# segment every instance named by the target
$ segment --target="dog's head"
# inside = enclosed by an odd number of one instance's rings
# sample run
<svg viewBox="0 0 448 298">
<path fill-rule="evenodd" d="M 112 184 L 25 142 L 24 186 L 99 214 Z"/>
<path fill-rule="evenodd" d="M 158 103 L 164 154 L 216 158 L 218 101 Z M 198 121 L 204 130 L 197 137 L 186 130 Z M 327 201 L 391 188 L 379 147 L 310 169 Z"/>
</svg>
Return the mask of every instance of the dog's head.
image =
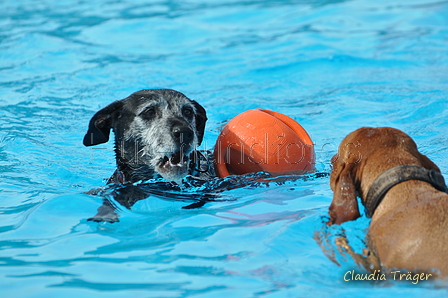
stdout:
<svg viewBox="0 0 448 298">
<path fill-rule="evenodd" d="M 152 178 L 157 173 L 169 181 L 179 181 L 187 175 L 191 154 L 201 143 L 204 135 L 205 125 L 207 119 L 205 109 L 195 101 L 191 100 L 181 93 L 170 89 L 149 89 L 136 92 L 124 99 L 112 103 L 95 114 L 90 121 L 88 130 L 84 138 L 84 146 L 91 146 L 108 142 L 111 128 L 115 135 L 115 148 L 118 168 L 133 182 Z"/>
<path fill-rule="evenodd" d="M 360 216 L 357 199 L 358 194 L 363 203 L 371 186 L 378 175 L 393 167 L 405 164 L 418 165 L 430 169 L 435 169 L 440 171 L 437 166 L 424 155 L 418 151 L 416 143 L 406 134 L 400 130 L 388 127 L 375 128 L 367 127 L 363 127 L 351 133 L 344 138 L 339 147 L 338 152 L 331 160 L 333 168 L 330 177 L 330 186 L 334 193 L 332 202 L 329 209 L 330 218 L 329 225 L 334 224 L 340 224 L 347 221 L 354 220 Z"/>
</svg>

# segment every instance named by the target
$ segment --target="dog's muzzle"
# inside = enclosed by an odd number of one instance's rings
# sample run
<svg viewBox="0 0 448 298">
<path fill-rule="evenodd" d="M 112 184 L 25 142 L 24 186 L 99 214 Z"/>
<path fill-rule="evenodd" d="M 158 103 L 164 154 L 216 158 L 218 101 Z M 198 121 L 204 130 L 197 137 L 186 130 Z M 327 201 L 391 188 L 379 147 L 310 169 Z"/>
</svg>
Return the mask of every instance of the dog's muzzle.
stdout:
<svg viewBox="0 0 448 298">
<path fill-rule="evenodd" d="M 185 155 L 180 151 L 177 152 L 169 156 L 164 156 L 161 160 L 158 166 L 167 169 L 171 167 L 183 167 L 183 166 L 188 164 L 189 160 L 188 156 Z"/>
</svg>

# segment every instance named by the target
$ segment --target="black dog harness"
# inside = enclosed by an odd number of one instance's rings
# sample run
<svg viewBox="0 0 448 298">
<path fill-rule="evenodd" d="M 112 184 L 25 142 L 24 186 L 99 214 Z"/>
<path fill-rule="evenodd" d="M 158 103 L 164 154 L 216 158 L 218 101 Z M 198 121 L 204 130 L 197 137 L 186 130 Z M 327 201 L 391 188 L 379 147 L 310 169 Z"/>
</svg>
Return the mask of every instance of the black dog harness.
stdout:
<svg viewBox="0 0 448 298">
<path fill-rule="evenodd" d="M 447 187 L 444 178 L 440 172 L 433 169 L 429 170 L 421 166 L 409 165 L 399 165 L 384 172 L 377 177 L 368 192 L 365 203 L 367 217 L 370 218 L 373 216 L 374 212 L 388 191 L 394 186 L 402 182 L 410 180 L 417 180 L 427 182 L 440 191 L 447 192 Z"/>
</svg>

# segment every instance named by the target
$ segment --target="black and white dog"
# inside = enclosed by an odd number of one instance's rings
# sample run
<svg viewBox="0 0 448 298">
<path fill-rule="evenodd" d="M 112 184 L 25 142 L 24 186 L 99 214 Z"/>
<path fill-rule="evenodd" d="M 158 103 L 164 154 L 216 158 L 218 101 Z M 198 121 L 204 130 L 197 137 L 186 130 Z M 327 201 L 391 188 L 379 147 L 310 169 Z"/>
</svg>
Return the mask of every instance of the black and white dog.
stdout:
<svg viewBox="0 0 448 298">
<path fill-rule="evenodd" d="M 205 109 L 198 103 L 188 98 L 182 93 L 169 89 L 149 89 L 136 92 L 124 99 L 116 101 L 97 112 L 90 121 L 88 129 L 83 142 L 85 146 L 92 146 L 108 142 L 111 129 L 114 133 L 117 169 L 109 179 L 108 184 L 116 183 L 121 187 L 115 188 L 110 193 L 118 203 L 128 208 L 132 207 L 137 201 L 147 198 L 151 194 L 163 194 L 163 189 L 170 191 L 176 189 L 177 185 L 161 183 L 159 189 L 154 189 L 154 185 L 133 185 L 137 182 L 161 177 L 168 181 L 182 185 L 182 179 L 189 175 L 194 176 L 200 180 L 205 181 L 214 176 L 214 168 L 210 164 L 209 158 L 196 149 L 202 142 L 207 119 Z M 103 204 L 98 210 L 98 214 L 88 220 L 100 222 L 102 221 L 113 222 L 119 221 L 115 206 L 106 197 Z M 202 206 L 206 202 L 199 200 L 199 204 L 194 203 L 184 208 L 194 208 Z M 87 194 L 101 194 L 101 188 L 87 192 Z"/>
<path fill-rule="evenodd" d="M 183 178 L 189 174 L 193 174 L 199 159 L 196 149 L 202 142 L 207 119 L 205 109 L 195 101 L 191 100 L 181 93 L 170 89 L 149 89 L 136 92 L 128 97 L 114 102 L 97 112 L 90 121 L 88 130 L 84 138 L 84 146 L 92 146 L 107 142 L 112 128 L 115 135 L 115 147 L 117 170 L 109 179 L 108 183 L 119 183 L 143 181 L 161 176 L 168 181 L 173 181 L 180 184 Z"/>
</svg>

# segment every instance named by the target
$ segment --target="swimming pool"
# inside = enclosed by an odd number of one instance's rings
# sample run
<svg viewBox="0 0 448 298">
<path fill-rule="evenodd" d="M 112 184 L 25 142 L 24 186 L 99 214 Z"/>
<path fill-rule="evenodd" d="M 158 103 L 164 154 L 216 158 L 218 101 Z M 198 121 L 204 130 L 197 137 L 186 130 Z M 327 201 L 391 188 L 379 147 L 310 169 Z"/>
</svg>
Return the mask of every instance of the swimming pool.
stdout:
<svg viewBox="0 0 448 298">
<path fill-rule="evenodd" d="M 90 118 L 98 109 L 139 89 L 163 87 L 178 90 L 207 108 L 208 119 L 203 148 L 212 148 L 222 125 L 241 112 L 254 108 L 272 109 L 294 118 L 307 130 L 315 144 L 318 172 L 330 171 L 329 160 L 345 135 L 361 126 L 391 126 L 401 129 L 413 137 L 422 151 L 447 174 L 448 84 L 448 1 L 409 0 L 405 1 L 331 1 L 327 0 L 289 1 L 165 1 L 63 0 L 59 1 L 7 0 L 0 3 L 0 193 L 0 293 L 6 297 L 252 297 L 393 297 L 441 297 L 447 289 L 431 282 L 421 282 L 416 285 L 406 282 L 344 282 L 343 275 L 357 266 L 351 259 L 338 256 L 340 267 L 325 256 L 315 239 L 315 231 L 326 231 L 323 224 L 332 196 L 327 176 L 232 190 L 223 194 L 232 201 L 210 203 L 199 209 L 184 210 L 184 203 L 154 197 L 138 203 L 133 210 L 120 209 L 120 222 L 112 224 L 87 222 L 102 202 L 100 198 L 81 193 L 102 186 L 114 170 L 113 143 L 89 149 L 81 144 Z M 368 220 L 363 218 L 344 225 L 345 232 L 361 245 Z"/>
</svg>

